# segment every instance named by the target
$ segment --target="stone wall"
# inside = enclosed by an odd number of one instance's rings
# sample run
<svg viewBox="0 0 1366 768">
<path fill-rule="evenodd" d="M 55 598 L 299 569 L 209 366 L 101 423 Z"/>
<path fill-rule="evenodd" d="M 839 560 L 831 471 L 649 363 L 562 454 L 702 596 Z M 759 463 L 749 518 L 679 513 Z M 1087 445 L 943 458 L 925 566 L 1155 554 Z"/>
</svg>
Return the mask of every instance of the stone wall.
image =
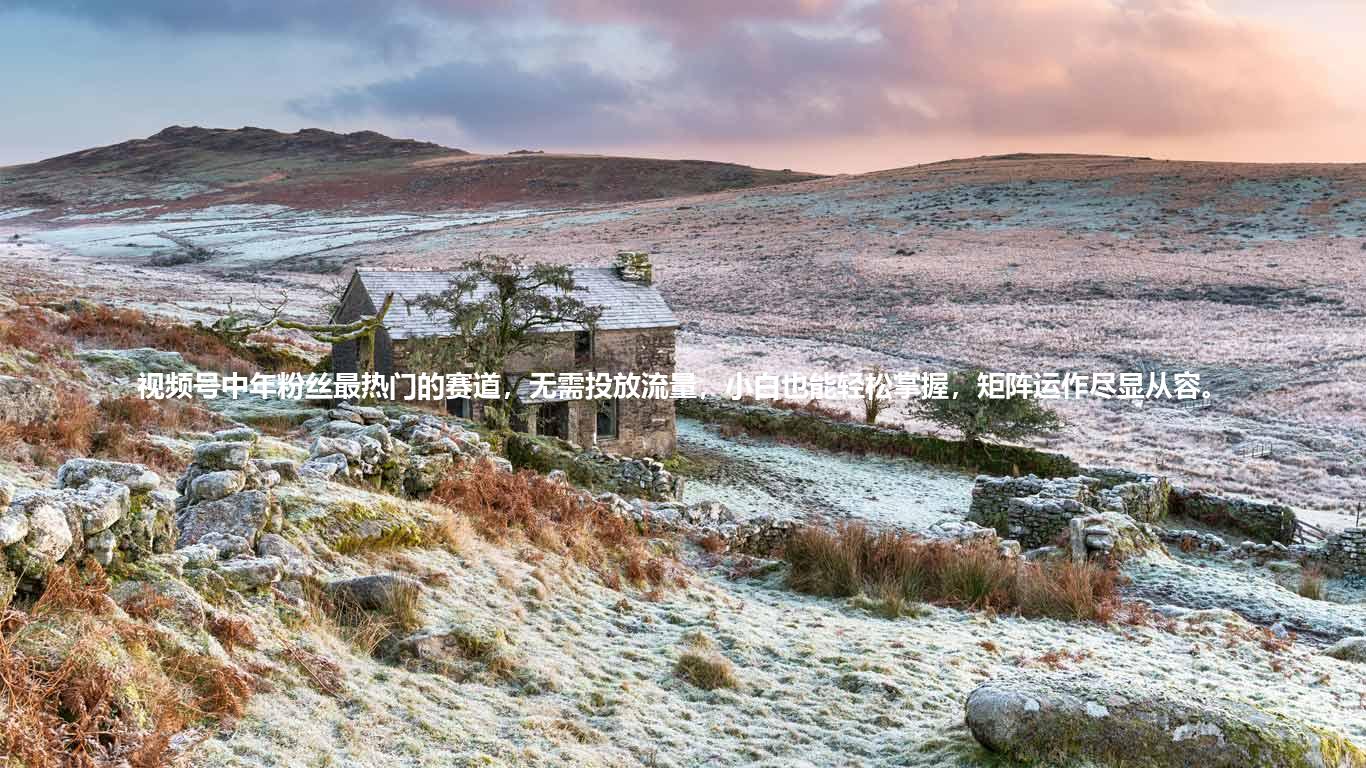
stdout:
<svg viewBox="0 0 1366 768">
<path fill-rule="evenodd" d="M 1296 528 L 1296 517 L 1290 508 L 1279 504 L 1222 496 L 1206 492 L 1189 490 L 1179 487 L 1172 487 L 1169 514 L 1187 517 L 1207 525 L 1235 530 L 1247 535 L 1260 543 L 1279 542 L 1287 545 L 1293 542 Z"/>
<path fill-rule="evenodd" d="M 1101 478 L 1084 475 L 1069 478 L 1005 477 L 978 476 L 972 492 L 972 499 L 967 519 L 975 523 L 993 528 L 1003 537 L 1017 540 L 1026 549 L 1052 544 L 1067 532 L 1069 523 L 1074 517 L 1097 511 L 1119 513 L 1140 523 L 1158 523 L 1166 517 L 1171 487 L 1165 478 L 1125 473 L 1110 473 Z"/>
<path fill-rule="evenodd" d="M 515 468 L 525 468 L 546 474 L 558 472 L 577 485 L 596 491 L 606 491 L 628 497 L 657 501 L 669 501 L 681 498 L 684 480 L 666 470 L 660 462 L 650 457 L 629 457 L 593 449 L 582 451 L 568 442 L 551 438 L 514 434 L 509 437 L 506 448 L 507 455 Z"/>
<path fill-rule="evenodd" d="M 620 401 L 618 437 L 614 439 L 597 438 L 597 445 L 605 451 L 626 455 L 664 457 L 672 456 L 676 448 L 675 406 L 673 399 L 633 399 Z M 670 377 L 675 371 L 675 330 L 670 328 L 604 332 L 597 334 L 594 341 L 594 366 L 596 370 L 610 372 L 660 373 Z M 596 403 L 584 402 L 592 426 L 580 422 L 579 443 L 586 448 L 594 443 L 589 435 L 596 435 Z"/>
<path fill-rule="evenodd" d="M 1366 528 L 1349 528 L 1343 531 L 1329 535 L 1324 541 L 1317 556 L 1318 560 L 1349 575 L 1366 575 Z"/>
<path fill-rule="evenodd" d="M 733 425 L 756 435 L 789 438 L 827 450 L 900 456 L 927 463 L 975 470 L 1001 476 L 1031 474 L 1047 477 L 1067 477 L 1079 474 L 1079 466 L 1067 456 L 1020 446 L 968 444 L 961 441 L 911 433 L 901 429 L 836 420 L 814 413 L 712 397 L 681 399 L 676 402 L 679 415 L 708 423 Z"/>
<path fill-rule="evenodd" d="M 994 529 L 1001 537 L 1018 540 L 1024 548 L 1033 548 L 1050 544 L 1066 530 L 1070 519 L 1084 513 L 1094 501 L 1094 494 L 1083 478 L 1045 479 L 1030 475 L 1018 478 L 982 476 L 977 477 L 972 493 L 972 499 L 967 520 Z"/>
</svg>

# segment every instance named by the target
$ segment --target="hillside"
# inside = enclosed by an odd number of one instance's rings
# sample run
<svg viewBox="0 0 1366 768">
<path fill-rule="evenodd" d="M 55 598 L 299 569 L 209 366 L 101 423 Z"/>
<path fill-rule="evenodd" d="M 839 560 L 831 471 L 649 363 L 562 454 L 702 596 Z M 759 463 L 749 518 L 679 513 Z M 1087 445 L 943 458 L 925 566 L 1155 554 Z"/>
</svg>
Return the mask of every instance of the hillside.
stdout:
<svg viewBox="0 0 1366 768">
<path fill-rule="evenodd" d="M 815 178 L 809 174 L 758 169 L 728 163 L 562 154 L 520 151 L 504 155 L 478 155 L 425 142 L 391 138 L 372 131 L 341 134 L 313 128 L 290 133 L 251 127 L 231 130 L 173 126 L 149 137 L 80 151 L 30 164 L 0 168 L 0 215 L 46 220 L 64 216 L 93 216 L 136 209 L 163 213 L 226 204 L 279 204 L 316 210 L 348 209 L 425 211 L 502 206 L 556 207 L 641 200 L 705 193 Z"/>
</svg>

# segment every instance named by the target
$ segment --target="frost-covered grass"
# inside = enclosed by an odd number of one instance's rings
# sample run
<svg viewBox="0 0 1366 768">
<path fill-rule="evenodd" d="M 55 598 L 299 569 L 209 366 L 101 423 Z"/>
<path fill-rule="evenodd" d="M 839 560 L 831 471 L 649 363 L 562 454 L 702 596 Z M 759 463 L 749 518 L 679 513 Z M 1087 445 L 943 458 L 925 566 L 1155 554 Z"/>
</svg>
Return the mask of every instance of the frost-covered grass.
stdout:
<svg viewBox="0 0 1366 768">
<path fill-rule="evenodd" d="M 136 216 L 128 211 L 150 212 L 136 208 L 97 216 L 101 219 L 128 219 L 105 224 L 87 224 L 43 230 L 36 238 L 84 257 L 125 261 L 143 261 L 177 246 L 173 238 L 213 251 L 212 266 L 243 269 L 266 268 L 280 262 L 309 257 L 345 246 L 377 243 L 416 235 L 535 215 L 536 211 L 519 209 L 484 212 L 415 214 L 341 215 L 298 210 L 280 205 L 255 205 L 237 204 L 163 213 L 151 218 Z"/>
<path fill-rule="evenodd" d="M 839 454 L 761 439 L 725 436 L 690 419 L 679 419 L 678 426 L 680 450 L 687 456 L 696 456 L 702 468 L 684 484 L 684 501 L 720 500 L 741 517 L 764 515 L 835 520 L 857 518 L 911 530 L 923 530 L 948 517 L 961 517 L 969 505 L 973 476 L 903 459 Z"/>
<path fill-rule="evenodd" d="M 339 698 L 293 682 L 298 673 L 286 670 L 270 692 L 258 693 L 235 732 L 202 742 L 192 760 L 199 766 L 261 766 L 298 754 L 302 765 L 411 766 L 645 766 L 750 765 L 993 766 L 963 727 L 963 699 L 980 681 L 1024 667 L 1090 669 L 1121 688 L 1134 676 L 1193 695 L 1243 700 L 1363 740 L 1366 730 L 1354 669 L 1297 644 L 1281 651 L 1265 647 L 1247 625 L 1219 615 L 1193 615 L 1167 626 L 1090 625 L 930 608 L 915 618 L 885 619 L 851 604 L 794 594 L 780 586 L 781 577 L 735 581 L 714 570 L 654 599 L 605 587 L 588 572 L 553 555 L 540 559 L 473 539 L 458 557 L 441 550 L 404 552 L 403 558 L 446 576 L 439 589 L 426 590 L 422 610 L 429 626 L 498 626 L 521 669 L 511 678 L 463 681 L 374 662 L 342 639 L 322 633 L 301 642 L 340 665 L 346 689 Z M 731 667 L 736 686 L 707 691 L 677 676 L 680 658 L 695 648 L 701 635 Z M 392 560 L 347 561 L 337 568 L 385 568 Z"/>
</svg>

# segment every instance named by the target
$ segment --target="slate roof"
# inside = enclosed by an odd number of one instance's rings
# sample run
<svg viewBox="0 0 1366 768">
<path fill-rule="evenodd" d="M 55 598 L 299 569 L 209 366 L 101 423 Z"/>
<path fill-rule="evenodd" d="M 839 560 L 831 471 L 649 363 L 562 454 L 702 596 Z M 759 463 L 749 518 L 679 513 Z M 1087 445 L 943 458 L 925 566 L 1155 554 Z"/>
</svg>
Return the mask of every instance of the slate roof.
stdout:
<svg viewBox="0 0 1366 768">
<path fill-rule="evenodd" d="M 448 318 L 444 312 L 430 315 L 416 302 L 423 294 L 437 294 L 447 289 L 452 279 L 461 275 L 459 271 L 407 270 L 392 270 L 357 268 L 356 276 L 377 308 L 388 293 L 395 293 L 395 300 L 384 322 L 392 338 L 399 339 L 446 335 L 449 331 Z M 603 308 L 598 330 L 613 330 L 678 327 L 679 323 L 657 290 L 652 286 L 622 280 L 612 267 L 573 267 L 576 288 L 574 295 L 589 305 Z M 547 327 L 539 332 L 548 333 L 580 329 L 577 324 L 566 323 Z M 476 299 L 485 295 L 486 285 L 476 295 Z"/>
</svg>

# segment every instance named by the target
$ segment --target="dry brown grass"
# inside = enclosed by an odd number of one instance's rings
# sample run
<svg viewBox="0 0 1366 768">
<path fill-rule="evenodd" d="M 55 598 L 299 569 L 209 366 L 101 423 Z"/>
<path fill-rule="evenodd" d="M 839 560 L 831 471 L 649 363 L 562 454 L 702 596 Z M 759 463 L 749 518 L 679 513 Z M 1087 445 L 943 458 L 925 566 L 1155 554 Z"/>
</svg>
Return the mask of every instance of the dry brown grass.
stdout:
<svg viewBox="0 0 1366 768">
<path fill-rule="evenodd" d="M 161 615 L 173 607 L 174 603 L 171 599 L 159 593 L 150 585 L 144 585 L 140 590 L 121 602 L 121 606 L 127 614 L 136 619 L 143 621 L 154 621 Z"/>
<path fill-rule="evenodd" d="M 52 466 L 75 456 L 89 456 L 140 463 L 171 473 L 179 473 L 186 463 L 168 449 L 150 442 L 146 437 L 147 433 L 174 434 L 184 430 L 205 430 L 222 426 L 227 422 L 202 408 L 183 401 L 152 401 L 129 395 L 108 397 L 96 403 L 83 391 L 73 386 L 57 389 L 58 406 L 56 418 L 28 425 L 0 425 L 0 450 L 10 458 L 25 460 L 39 466 Z"/>
<path fill-rule="evenodd" d="M 675 569 L 671 560 L 651 552 L 635 527 L 587 494 L 528 470 L 517 473 L 503 473 L 486 461 L 448 473 L 434 491 L 430 500 L 446 506 L 466 519 L 478 534 L 497 543 L 522 538 L 539 548 L 569 557 L 596 570 L 609 586 L 617 587 L 622 578 L 641 586 L 658 586 L 668 582 Z M 448 521 L 442 525 L 457 525 Z"/>
<path fill-rule="evenodd" d="M 226 614 L 216 613 L 207 620 L 206 627 L 209 632 L 227 652 L 232 653 L 236 647 L 256 648 L 258 641 L 250 622 L 242 618 Z"/>
<path fill-rule="evenodd" d="M 203 718 L 225 719 L 240 716 L 254 688 L 251 676 L 242 670 L 186 648 L 149 625 L 116 617 L 104 574 L 96 566 L 82 572 L 69 567 L 52 571 L 42 594 L 28 612 L 8 611 L 0 622 L 0 710 L 5 713 L 4 727 L 0 729 L 0 756 L 26 768 L 98 768 L 117 766 L 139 768 L 166 765 L 171 736 Z"/>
<path fill-rule="evenodd" d="M 788 585 L 799 592 L 832 597 L 865 596 L 888 604 L 890 615 L 901 615 L 909 604 L 921 602 L 972 609 L 1016 612 L 1023 616 L 1108 622 L 1118 605 L 1116 576 L 1112 571 L 1090 564 L 1080 565 L 1069 562 L 1027 563 L 1001 556 L 990 542 L 961 543 L 927 540 L 898 531 L 874 531 L 861 524 L 845 524 L 832 532 L 813 528 L 802 530 L 788 544 L 783 555 L 789 564 Z"/>
<path fill-rule="evenodd" d="M 221 372 L 232 372 L 247 375 L 257 372 L 257 366 L 209 332 L 187 325 L 148 315 L 137 310 L 115 308 L 104 305 L 94 305 L 71 313 L 61 330 L 67 336 L 86 345 L 125 349 L 147 347 L 180 353 L 185 360 L 202 369 Z"/>
<path fill-rule="evenodd" d="M 699 633 L 691 633 L 684 638 L 684 648 L 675 665 L 674 672 L 676 676 L 701 689 L 710 691 L 720 688 L 737 688 L 738 684 L 732 663 L 718 652 L 710 639 Z"/>
<path fill-rule="evenodd" d="M 1307 566 L 1301 570 L 1297 591 L 1302 596 L 1310 599 L 1322 601 L 1326 599 L 1325 574 L 1321 568 L 1313 566 Z"/>
<path fill-rule="evenodd" d="M 397 582 L 388 590 L 384 608 L 380 610 L 368 610 L 338 595 L 330 595 L 320 588 L 306 588 L 305 594 L 309 607 L 309 619 L 314 626 L 344 639 L 366 656 L 375 656 L 388 641 L 406 636 L 423 626 L 421 611 L 421 590 L 415 582 Z"/>
<path fill-rule="evenodd" d="M 698 540 L 698 544 L 703 550 L 709 554 L 716 555 L 725 551 L 727 547 L 726 539 L 714 531 L 708 533 Z"/>
</svg>

